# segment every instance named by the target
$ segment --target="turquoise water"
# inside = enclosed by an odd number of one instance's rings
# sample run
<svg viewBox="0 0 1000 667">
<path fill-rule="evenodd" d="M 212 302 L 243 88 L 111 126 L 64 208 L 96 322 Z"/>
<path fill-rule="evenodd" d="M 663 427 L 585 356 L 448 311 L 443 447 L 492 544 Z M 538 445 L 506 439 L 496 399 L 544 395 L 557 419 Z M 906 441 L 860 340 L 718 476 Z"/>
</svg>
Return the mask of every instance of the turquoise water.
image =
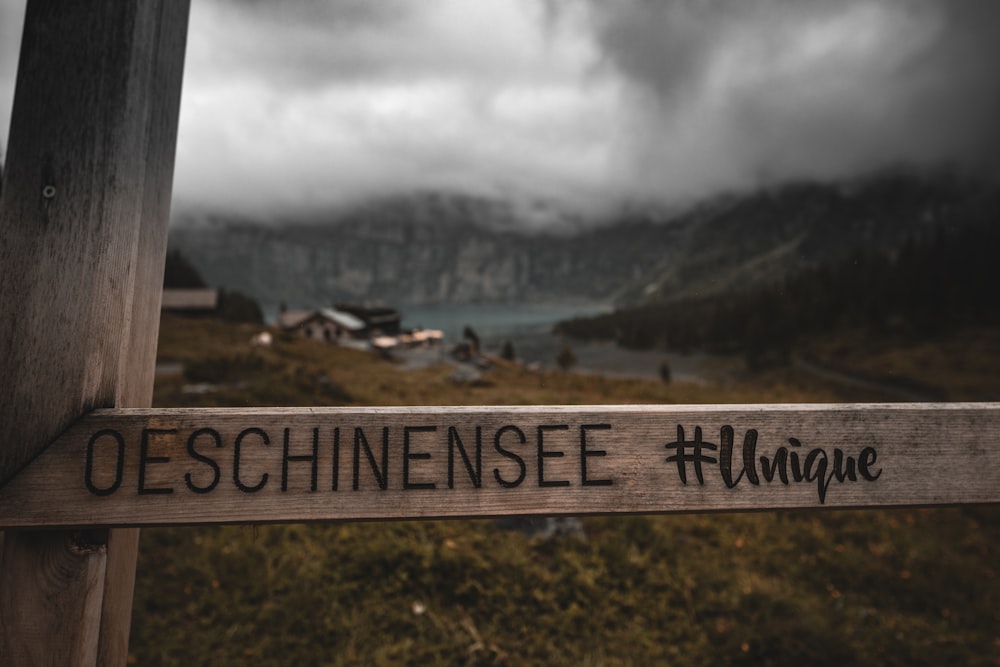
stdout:
<svg viewBox="0 0 1000 667">
<path fill-rule="evenodd" d="M 558 304 L 554 305 L 508 305 L 416 306 L 402 309 L 404 327 L 418 327 L 440 329 L 444 332 L 447 347 L 462 340 L 467 325 L 479 336 L 482 351 L 500 355 L 506 342 L 511 342 L 517 359 L 545 367 L 552 366 L 563 340 L 552 334 L 552 327 L 559 321 L 575 317 L 610 312 L 613 308 L 604 304 Z"/>
<path fill-rule="evenodd" d="M 466 326 L 470 326 L 483 341 L 528 334 L 548 334 L 556 322 L 575 317 L 611 312 L 612 308 L 609 304 L 554 304 L 548 305 L 514 304 L 510 305 L 458 305 L 406 306 L 400 308 L 404 328 L 430 328 L 443 330 L 447 340 L 453 342 L 461 340 Z"/>
<path fill-rule="evenodd" d="M 448 347 L 462 339 L 465 327 L 470 326 L 480 338 L 482 350 L 499 355 L 506 340 L 512 344 L 517 358 L 543 368 L 554 368 L 557 352 L 566 343 L 572 348 L 578 360 L 577 371 L 608 376 L 659 379 L 661 366 L 665 362 L 669 364 L 675 381 L 704 382 L 715 374 L 711 369 L 713 358 L 703 354 L 685 355 L 657 350 L 626 350 L 612 343 L 594 343 L 564 339 L 552 334 L 552 328 L 556 322 L 574 317 L 610 312 L 614 309 L 609 304 L 543 305 L 414 306 L 401 308 L 403 326 L 443 329 Z"/>
</svg>

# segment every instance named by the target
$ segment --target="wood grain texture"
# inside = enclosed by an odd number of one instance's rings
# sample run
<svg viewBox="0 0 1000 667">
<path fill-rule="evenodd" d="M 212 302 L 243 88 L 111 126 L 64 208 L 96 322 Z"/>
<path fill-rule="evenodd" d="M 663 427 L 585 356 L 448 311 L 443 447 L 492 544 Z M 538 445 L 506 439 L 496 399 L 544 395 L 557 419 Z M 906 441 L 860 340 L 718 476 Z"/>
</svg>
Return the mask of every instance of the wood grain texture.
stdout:
<svg viewBox="0 0 1000 667">
<path fill-rule="evenodd" d="M 146 88 L 143 94 L 147 107 L 146 156 L 136 257 L 136 272 L 131 304 L 131 321 L 127 329 L 128 337 L 119 368 L 115 405 L 126 408 L 150 406 L 152 400 L 162 287 L 167 244 L 167 228 L 169 219 L 189 5 L 188 0 L 169 0 L 142 5 L 143 16 L 137 21 L 137 28 L 142 31 L 137 40 L 151 50 L 140 62 L 150 69 L 141 76 Z M 139 529 L 128 528 L 109 531 L 97 664 L 104 667 L 126 665 L 139 541 Z"/>
<path fill-rule="evenodd" d="M 100 410 L 78 423 L 0 493 L 0 526 L 51 526 L 197 524 L 554 514 L 689 512 L 996 503 L 1000 496 L 1000 404 L 877 404 L 873 405 L 640 406 L 445 408 L 368 408 Z"/>
<path fill-rule="evenodd" d="M 187 15 L 188 0 L 141 0 L 137 2 L 32 0 L 27 8 L 4 186 L 0 201 L 0 362 L 7 374 L 0 391 L 0 485 L 79 417 L 96 406 L 148 406 L 151 390 Z M 85 559 L 76 558 L 75 534 L 36 534 L 13 531 L 6 533 L 0 613 L 0 664 L 125 664 L 138 533 L 131 530 L 121 533 L 103 531 Z M 39 576 L 35 563 L 79 564 L 67 580 Z"/>
<path fill-rule="evenodd" d="M 151 97 L 165 95 L 164 82 L 152 71 L 160 46 L 154 38 L 160 7 L 174 4 L 160 0 L 129 2 L 31 1 L 27 10 L 3 192 L 0 201 L 0 309 L 0 365 L 5 371 L 5 382 L 0 383 L 0 421 L 4 429 L 0 458 L 0 485 L 81 415 L 94 408 L 114 406 L 124 387 L 120 381 L 127 373 L 151 373 L 128 365 L 131 333 L 155 339 L 155 332 L 144 328 L 155 321 L 134 321 L 135 297 L 154 298 L 153 292 L 136 293 L 137 282 L 162 281 L 162 257 L 139 253 L 140 243 L 147 252 L 162 250 L 167 221 L 161 208 L 156 240 L 142 222 L 156 200 L 169 201 L 170 181 L 159 172 L 172 173 L 173 143 L 167 152 L 152 144 L 174 138 L 155 125 L 176 124 L 176 107 L 171 119 L 160 118 Z"/>
<path fill-rule="evenodd" d="M 5 539 L 3 556 L 4 566 L 0 571 L 0 588 L 3 592 L 5 613 L 0 615 L 0 634 L 5 639 L 0 644 L 0 665 L 93 665 L 97 661 L 102 598 L 107 558 L 103 544 L 104 535 L 56 531 L 18 532 L 15 543 Z M 56 595 L 40 598 L 40 594 L 57 592 Z M 59 620 L 60 625 L 54 625 L 53 619 Z"/>
</svg>

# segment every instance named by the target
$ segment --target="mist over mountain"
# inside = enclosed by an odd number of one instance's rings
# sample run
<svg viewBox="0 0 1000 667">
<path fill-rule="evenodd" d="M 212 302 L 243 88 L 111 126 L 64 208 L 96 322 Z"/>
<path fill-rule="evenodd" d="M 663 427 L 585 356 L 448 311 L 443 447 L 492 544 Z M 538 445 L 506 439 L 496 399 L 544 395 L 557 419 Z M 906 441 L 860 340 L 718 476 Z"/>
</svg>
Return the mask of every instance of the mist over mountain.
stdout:
<svg viewBox="0 0 1000 667">
<path fill-rule="evenodd" d="M 643 274 L 640 280 L 624 288 L 619 300 L 626 305 L 703 297 L 742 291 L 777 282 L 801 272 L 841 262 L 863 252 L 897 252 L 905 243 L 933 238 L 939 232 L 953 232 L 968 226 L 996 224 L 1000 201 L 1000 188 L 995 180 L 981 179 L 946 168 L 927 170 L 890 169 L 835 183 L 799 182 L 708 200 L 674 222 L 688 230 L 670 257 Z"/>
<path fill-rule="evenodd" d="M 909 239 L 967 225 L 990 224 L 1000 207 L 997 185 L 945 171 L 889 171 L 835 184 L 795 183 L 744 194 L 714 197 L 679 213 L 638 204 L 594 222 L 540 203 L 532 210 L 493 199 L 435 193 L 383 199 L 329 213 L 263 223 L 222 216 L 187 217 L 176 221 L 170 232 L 170 246 L 186 255 L 211 284 L 250 293 L 268 309 L 329 304 L 336 302 L 381 302 L 399 306 L 433 304 L 532 304 L 613 302 L 622 306 L 723 293 L 778 280 L 799 271 L 839 261 L 861 250 L 890 250 L 901 247 Z M 543 230 L 526 215 L 546 216 L 551 223 Z"/>
<path fill-rule="evenodd" d="M 265 223 L 222 217 L 179 219 L 170 231 L 170 245 L 188 257 L 210 283 L 251 293 L 268 309 L 284 302 L 291 307 L 347 301 L 388 303 L 396 305 L 591 302 L 611 300 L 622 286 L 640 278 L 649 267 L 658 265 L 678 240 L 680 229 L 670 222 L 643 217 L 614 226 L 592 227 L 582 220 L 558 211 L 526 211 L 496 200 L 435 194 L 377 200 L 330 214 L 327 219 L 316 217 Z M 555 221 L 542 232 L 525 222 L 524 215 L 548 215 Z"/>
</svg>

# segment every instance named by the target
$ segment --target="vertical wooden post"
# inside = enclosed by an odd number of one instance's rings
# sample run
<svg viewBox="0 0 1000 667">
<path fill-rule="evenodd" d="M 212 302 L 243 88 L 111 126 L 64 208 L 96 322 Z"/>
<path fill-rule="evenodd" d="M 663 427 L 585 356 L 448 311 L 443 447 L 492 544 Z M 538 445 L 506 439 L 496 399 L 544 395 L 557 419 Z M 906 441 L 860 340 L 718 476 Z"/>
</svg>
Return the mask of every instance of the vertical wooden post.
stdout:
<svg viewBox="0 0 1000 667">
<path fill-rule="evenodd" d="M 0 203 L 0 369 L 0 484 L 5 483 L 73 421 L 94 407 L 144 407 L 150 404 L 189 0 L 29 0 Z M 0 664 L 124 665 L 126 658 L 138 532 L 132 529 L 37 533 L 12 531 L 5 535 L 0 578 Z"/>
</svg>

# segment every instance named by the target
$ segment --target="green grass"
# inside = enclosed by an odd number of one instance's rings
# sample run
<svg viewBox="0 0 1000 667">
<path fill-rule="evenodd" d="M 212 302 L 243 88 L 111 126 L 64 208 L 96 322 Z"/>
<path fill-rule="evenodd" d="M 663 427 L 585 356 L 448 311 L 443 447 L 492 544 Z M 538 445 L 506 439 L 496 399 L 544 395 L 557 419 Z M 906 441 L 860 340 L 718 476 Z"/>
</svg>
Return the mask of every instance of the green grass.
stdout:
<svg viewBox="0 0 1000 667">
<path fill-rule="evenodd" d="M 995 664 L 1000 657 L 1000 590 L 996 578 L 997 513 L 970 509 L 947 510 L 593 518 L 584 521 L 586 540 L 570 536 L 544 542 L 499 529 L 492 522 L 474 521 L 170 529 L 144 532 L 132 643 L 139 664 L 186 665 L 254 664 L 263 665 L 439 664 L 638 665 L 659 664 L 890 665 Z"/>
<path fill-rule="evenodd" d="M 145 529 L 142 538 L 136 587 L 130 662 L 141 665 L 922 665 L 1000 665 L 1000 507 L 909 510 L 591 517 L 582 519 L 584 535 L 543 540 L 481 520 Z M 500 363 L 475 387 L 454 384 L 447 366 L 407 372 L 369 354 L 284 338 L 269 350 L 251 350 L 246 343 L 254 330 L 167 318 L 161 336 L 161 360 L 183 362 L 196 377 L 166 377 L 157 383 L 158 405 L 399 404 L 665 403 L 849 400 L 839 390 L 784 372 L 721 387 L 611 380 L 568 373 L 532 373 Z M 233 385 L 219 393 L 185 394 L 182 388 L 196 379 Z"/>
</svg>

